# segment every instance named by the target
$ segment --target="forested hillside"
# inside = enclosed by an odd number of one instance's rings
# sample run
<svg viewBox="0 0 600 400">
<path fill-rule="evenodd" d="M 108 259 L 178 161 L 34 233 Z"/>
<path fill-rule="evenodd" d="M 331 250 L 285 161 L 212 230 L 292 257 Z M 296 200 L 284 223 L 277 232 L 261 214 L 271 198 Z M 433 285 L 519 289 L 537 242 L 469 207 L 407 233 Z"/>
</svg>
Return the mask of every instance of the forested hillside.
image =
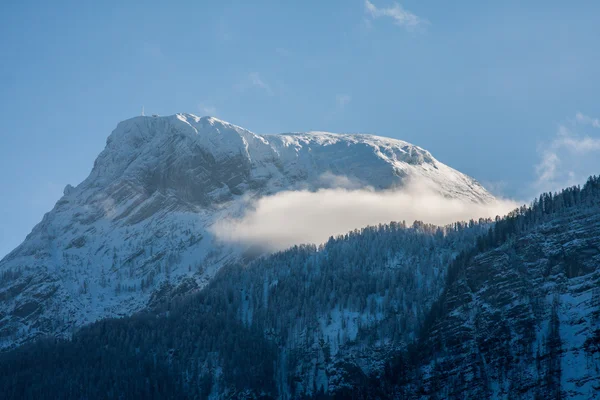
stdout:
<svg viewBox="0 0 600 400">
<path fill-rule="evenodd" d="M 223 268 L 210 284 L 200 293 L 129 318 L 100 321 L 81 330 L 71 341 L 45 342 L 7 354 L 1 364 L 6 370 L 1 375 L 12 381 L 6 386 L 16 399 L 26 394 L 36 397 L 56 392 L 75 397 L 83 389 L 91 398 L 108 392 L 110 396 L 163 396 L 171 392 L 178 398 L 182 393 L 202 398 L 210 393 L 224 395 L 235 394 L 243 398 L 249 394 L 290 397 L 310 396 L 319 393 L 353 389 L 355 380 L 381 370 L 387 358 L 413 340 L 432 303 L 441 294 L 447 263 L 488 228 L 491 221 L 484 220 L 441 228 L 420 223 L 407 227 L 403 222 L 358 230 L 331 240 L 323 246 L 299 246 L 255 261 L 247 265 L 238 264 Z"/>
<path fill-rule="evenodd" d="M 426 399 L 431 398 L 501 398 L 505 399 L 594 398 L 599 391 L 600 344 L 600 179 L 592 176 L 582 188 L 573 187 L 556 194 L 544 194 L 529 207 L 523 207 L 496 221 L 473 221 L 440 228 L 431 225 L 395 223 L 355 231 L 320 246 L 299 246 L 252 262 L 225 266 L 203 290 L 128 318 L 105 320 L 89 325 L 66 341 L 46 340 L 0 356 L 0 384 L 7 398 L 299 398 L 310 397 Z"/>
<path fill-rule="evenodd" d="M 495 224 L 486 235 L 478 238 L 476 247 L 460 254 L 450 266 L 443 295 L 436 301 L 415 345 L 388 365 L 387 377 L 395 384 L 394 397 L 451 399 L 474 398 L 536 399 L 600 399 L 600 179 L 592 176 L 583 188 L 573 187 L 556 194 L 545 193 L 528 208 L 521 208 Z"/>
</svg>

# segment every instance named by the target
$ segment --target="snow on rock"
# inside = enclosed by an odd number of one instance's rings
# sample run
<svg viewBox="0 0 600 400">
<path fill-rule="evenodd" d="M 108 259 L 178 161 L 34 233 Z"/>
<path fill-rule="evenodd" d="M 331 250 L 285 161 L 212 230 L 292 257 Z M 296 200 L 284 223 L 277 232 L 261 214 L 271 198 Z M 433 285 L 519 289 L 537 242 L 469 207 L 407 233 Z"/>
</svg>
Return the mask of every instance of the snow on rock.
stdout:
<svg viewBox="0 0 600 400">
<path fill-rule="evenodd" d="M 210 228 L 217 220 L 242 213 L 247 199 L 299 188 L 315 190 L 332 184 L 322 177 L 332 175 L 378 190 L 400 187 L 409 179 L 416 179 L 428 185 L 444 196 L 480 203 L 492 202 L 494 198 L 475 180 L 439 162 L 427 151 L 403 141 L 369 135 L 318 132 L 260 135 L 212 117 L 199 117 L 189 114 L 178 114 L 171 116 L 137 117 L 121 122 L 108 138 L 106 147 L 97 158 L 89 177 L 76 187 L 66 185 L 64 195 L 33 229 L 24 242 L 0 262 L 0 348 L 12 347 L 43 335 L 69 336 L 78 327 L 102 318 L 127 315 L 161 301 L 158 297 L 183 284 L 191 291 L 201 288 L 221 266 L 240 257 L 244 249 L 219 242 L 211 233 Z"/>
<path fill-rule="evenodd" d="M 600 217 L 597 206 L 559 213 L 533 230 L 507 241 L 503 246 L 481 253 L 467 264 L 464 273 L 446 288 L 444 306 L 448 311 L 442 314 L 422 340 L 426 364 L 415 371 L 415 377 L 406 388 L 408 392 L 424 394 L 407 398 L 453 398 L 532 399 L 544 398 L 600 399 L 600 352 L 598 346 L 600 335 Z"/>
</svg>

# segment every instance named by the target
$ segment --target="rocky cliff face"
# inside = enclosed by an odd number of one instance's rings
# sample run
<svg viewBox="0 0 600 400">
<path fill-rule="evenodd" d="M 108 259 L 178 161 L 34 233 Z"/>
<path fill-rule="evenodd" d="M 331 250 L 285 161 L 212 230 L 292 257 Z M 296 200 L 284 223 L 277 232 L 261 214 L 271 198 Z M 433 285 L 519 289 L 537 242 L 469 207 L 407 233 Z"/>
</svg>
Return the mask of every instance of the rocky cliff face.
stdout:
<svg viewBox="0 0 600 400">
<path fill-rule="evenodd" d="M 180 286 L 192 291 L 204 286 L 220 267 L 239 258 L 245 248 L 219 242 L 211 232 L 211 226 L 221 218 L 240 216 L 244 211 L 248 200 L 285 190 L 304 189 L 315 190 L 330 184 L 323 176 L 328 174 L 343 175 L 360 186 L 369 186 L 379 190 L 402 186 L 409 178 L 424 183 L 442 195 L 476 203 L 493 202 L 493 197 L 475 181 L 435 160 L 427 151 L 402 141 L 367 135 L 341 135 L 319 132 L 275 135 L 258 135 L 236 126 L 210 117 L 199 118 L 187 113 L 167 117 L 137 117 L 120 123 L 107 140 L 106 148 L 98 157 L 88 178 L 76 187 L 67 186 L 63 196 L 20 246 L 0 261 L 0 348 L 11 347 L 45 335 L 68 336 L 81 325 L 103 318 L 128 315 L 175 293 Z"/>
</svg>

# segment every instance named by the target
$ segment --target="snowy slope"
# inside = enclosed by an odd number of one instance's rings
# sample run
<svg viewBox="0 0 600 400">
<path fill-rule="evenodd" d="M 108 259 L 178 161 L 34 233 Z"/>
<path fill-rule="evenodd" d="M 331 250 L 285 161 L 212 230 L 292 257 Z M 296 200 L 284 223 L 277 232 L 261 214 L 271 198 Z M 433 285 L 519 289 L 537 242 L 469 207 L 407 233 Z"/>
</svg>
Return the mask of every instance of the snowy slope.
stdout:
<svg viewBox="0 0 600 400">
<path fill-rule="evenodd" d="M 183 284 L 187 291 L 203 286 L 221 266 L 240 257 L 244 249 L 216 241 L 209 228 L 221 218 L 241 215 L 250 199 L 282 191 L 302 188 L 314 190 L 331 185 L 325 176 L 340 175 L 360 185 L 382 190 L 401 186 L 411 179 L 424 183 L 443 195 L 478 203 L 492 202 L 494 198 L 474 180 L 434 159 L 429 152 L 403 141 L 368 135 L 343 135 L 320 132 L 260 135 L 211 117 L 200 118 L 188 113 L 164 117 L 137 117 L 121 122 L 108 138 L 106 147 L 97 158 L 89 177 L 76 187 L 67 186 L 63 196 L 20 245 L 0 262 L 0 347 L 10 347 L 47 333 L 66 337 L 81 325 L 103 318 L 130 314 L 160 300 L 159 296 L 170 296 L 173 289 Z"/>
</svg>

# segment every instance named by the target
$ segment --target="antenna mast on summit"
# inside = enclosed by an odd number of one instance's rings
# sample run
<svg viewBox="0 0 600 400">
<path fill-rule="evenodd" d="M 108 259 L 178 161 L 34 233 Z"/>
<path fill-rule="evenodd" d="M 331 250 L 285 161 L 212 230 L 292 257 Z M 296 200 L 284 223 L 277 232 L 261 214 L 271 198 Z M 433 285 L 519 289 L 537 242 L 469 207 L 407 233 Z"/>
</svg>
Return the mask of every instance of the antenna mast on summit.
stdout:
<svg viewBox="0 0 600 400">
<path fill-rule="evenodd" d="M 141 116 L 144 116 L 145 115 L 144 110 L 144 106 L 142 106 L 142 109 Z"/>
</svg>

